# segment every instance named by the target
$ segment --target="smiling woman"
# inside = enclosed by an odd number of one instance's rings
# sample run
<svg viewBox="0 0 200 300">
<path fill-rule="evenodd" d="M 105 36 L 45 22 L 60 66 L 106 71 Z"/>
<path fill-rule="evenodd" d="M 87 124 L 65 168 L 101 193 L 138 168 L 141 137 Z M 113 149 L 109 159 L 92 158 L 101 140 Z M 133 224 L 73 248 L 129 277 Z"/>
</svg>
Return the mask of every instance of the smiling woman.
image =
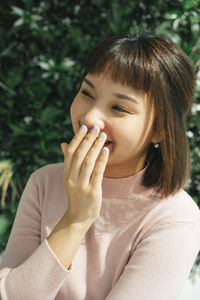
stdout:
<svg viewBox="0 0 200 300">
<path fill-rule="evenodd" d="M 118 83 L 129 88 L 132 87 L 134 91 L 146 96 L 149 105 L 148 112 L 153 108 L 155 109 L 155 128 L 157 135 L 156 140 L 159 141 L 160 148 L 150 147 L 146 158 L 146 164 L 148 160 L 148 166 L 145 173 L 143 182 L 145 186 L 154 186 L 164 196 L 174 193 L 184 186 L 190 172 L 190 160 L 189 149 L 184 127 L 184 117 L 189 110 L 193 101 L 195 76 L 193 67 L 186 54 L 182 51 L 164 35 L 156 36 L 150 32 L 144 34 L 124 35 L 112 37 L 98 43 L 96 47 L 91 52 L 86 64 L 85 74 L 102 75 L 110 77 L 113 82 Z"/>
<path fill-rule="evenodd" d="M 104 75 L 95 75 L 88 73 L 84 78 L 80 90 L 74 100 L 71 107 L 71 116 L 74 132 L 77 132 L 81 124 L 85 124 L 89 129 L 100 120 L 100 129 L 106 133 L 107 139 L 111 143 L 107 145 L 110 151 L 109 158 L 104 175 L 113 178 L 120 178 L 130 176 L 139 172 L 144 167 L 147 151 L 151 142 L 156 142 L 157 138 L 152 130 L 152 125 L 154 117 L 152 112 L 146 100 L 146 96 L 130 87 L 125 86 L 112 80 Z"/>
<path fill-rule="evenodd" d="M 183 189 L 189 172 L 189 152 L 184 127 L 184 118 L 190 107 L 194 91 L 194 70 L 187 56 L 165 36 L 148 33 L 141 34 L 126 34 L 112 37 L 98 43 L 89 56 L 80 88 L 71 106 L 71 116 L 74 133 L 74 137 L 69 144 L 63 142 L 61 146 L 64 156 L 64 163 L 50 165 L 43 167 L 32 174 L 23 193 L 9 241 L 2 261 L 0 275 L 0 295 L 2 300 L 44 299 L 95 300 L 176 300 L 191 270 L 200 247 L 200 211 L 196 204 Z"/>
</svg>

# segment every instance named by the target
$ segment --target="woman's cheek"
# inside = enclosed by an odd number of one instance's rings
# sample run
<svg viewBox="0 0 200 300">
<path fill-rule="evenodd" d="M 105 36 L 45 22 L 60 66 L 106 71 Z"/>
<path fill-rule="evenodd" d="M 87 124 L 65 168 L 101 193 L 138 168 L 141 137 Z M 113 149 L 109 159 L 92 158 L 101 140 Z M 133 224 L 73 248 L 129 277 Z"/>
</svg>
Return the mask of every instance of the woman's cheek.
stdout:
<svg viewBox="0 0 200 300">
<path fill-rule="evenodd" d="M 72 103 L 70 109 L 70 114 L 72 122 L 73 123 L 79 122 L 78 121 L 81 115 L 81 105 L 79 105 L 77 97 L 76 97 Z"/>
<path fill-rule="evenodd" d="M 70 107 L 70 115 L 73 116 L 74 116 L 76 110 L 77 110 L 76 106 L 77 108 L 77 97 L 75 97 Z"/>
</svg>

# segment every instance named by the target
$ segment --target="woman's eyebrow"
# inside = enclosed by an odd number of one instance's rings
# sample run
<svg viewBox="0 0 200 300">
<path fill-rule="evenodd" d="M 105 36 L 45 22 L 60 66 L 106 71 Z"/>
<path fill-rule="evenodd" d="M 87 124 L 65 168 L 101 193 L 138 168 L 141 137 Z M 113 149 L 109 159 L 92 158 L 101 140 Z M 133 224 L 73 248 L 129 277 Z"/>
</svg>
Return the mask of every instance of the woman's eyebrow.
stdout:
<svg viewBox="0 0 200 300">
<path fill-rule="evenodd" d="M 135 102 L 137 104 L 141 104 L 138 102 L 140 101 L 135 98 L 131 96 L 129 96 L 125 94 L 117 93 L 112 94 L 117 98 L 122 99 L 123 99 Z"/>
<path fill-rule="evenodd" d="M 119 93 L 114 93 L 113 96 L 119 99 L 122 99 L 127 100 L 132 102 L 136 102 L 134 103 L 139 104 L 139 102 L 136 98 L 129 96 L 125 94 Z M 83 81 L 87 83 L 91 88 L 95 89 L 95 87 L 93 83 L 86 78 L 84 78 Z"/>
<path fill-rule="evenodd" d="M 88 79 L 84 78 L 83 81 L 85 81 L 91 88 L 95 89 L 95 87 Z"/>
</svg>

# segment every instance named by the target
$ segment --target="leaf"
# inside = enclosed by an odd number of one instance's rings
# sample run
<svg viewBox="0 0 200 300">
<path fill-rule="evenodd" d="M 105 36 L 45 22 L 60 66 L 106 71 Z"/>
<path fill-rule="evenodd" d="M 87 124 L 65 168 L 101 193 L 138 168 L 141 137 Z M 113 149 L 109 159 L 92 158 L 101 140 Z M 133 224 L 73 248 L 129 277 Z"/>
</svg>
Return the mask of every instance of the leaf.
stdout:
<svg viewBox="0 0 200 300">
<path fill-rule="evenodd" d="M 14 6 L 10 7 L 12 8 L 12 12 L 17 15 L 20 16 L 22 16 L 24 12 L 21 8 Z"/>
<path fill-rule="evenodd" d="M 57 138 L 58 135 L 57 132 L 53 132 L 49 131 L 49 132 L 45 134 L 45 138 L 46 142 L 47 140 L 51 140 Z"/>
<path fill-rule="evenodd" d="M 17 68 L 13 68 L 8 74 L 6 80 L 6 82 L 9 88 L 13 89 L 14 88 L 22 81 L 23 73 L 22 75 L 22 70 Z"/>
<path fill-rule="evenodd" d="M 0 87 L 12 95 L 16 95 L 15 91 L 6 86 L 3 82 L 0 81 Z"/>
<path fill-rule="evenodd" d="M 13 43 L 9 43 L 11 44 L 3 50 L 0 54 L 1 57 L 6 56 L 8 56 L 10 53 L 12 56 L 12 51 L 15 46 L 16 46 L 16 42 L 11 42 Z"/>
<path fill-rule="evenodd" d="M 45 70 L 49 70 L 50 67 L 48 63 L 44 62 L 38 62 L 38 64 L 41 68 Z"/>
<path fill-rule="evenodd" d="M 42 19 L 42 17 L 38 15 L 32 15 L 32 19 L 36 22 L 37 21 L 41 21 Z"/>
<path fill-rule="evenodd" d="M 0 238 L 1 240 L 3 236 L 4 236 L 7 231 L 10 224 L 9 220 L 8 219 L 5 215 L 1 215 L 0 218 Z"/>
<path fill-rule="evenodd" d="M 16 136 L 24 135 L 25 134 L 25 130 L 24 129 L 12 124 L 9 124 L 9 126 L 12 130 L 13 131 L 13 135 Z"/>
<path fill-rule="evenodd" d="M 198 7 L 199 3 L 199 0 L 185 0 L 183 6 L 184 6 L 184 10 L 186 11 L 192 8 L 197 7 Z"/>
<path fill-rule="evenodd" d="M 70 58 L 66 58 L 62 61 L 61 66 L 62 67 L 63 65 L 64 68 L 68 68 L 74 66 L 75 62 L 75 61 Z"/>
<path fill-rule="evenodd" d="M 16 21 L 13 25 L 14 27 L 18 27 L 24 24 L 24 19 L 22 18 L 20 18 L 17 20 Z"/>
<path fill-rule="evenodd" d="M 175 20 L 178 16 L 178 15 L 177 11 L 172 11 L 165 13 L 165 18 L 169 20 Z"/>
<path fill-rule="evenodd" d="M 44 125 L 51 124 L 56 117 L 61 113 L 61 110 L 56 108 L 52 106 L 47 106 L 49 107 L 45 108 L 41 116 L 40 123 L 42 125 Z"/>
<path fill-rule="evenodd" d="M 6 177 L 6 175 L 3 171 L 2 175 L 0 172 L 0 186 L 1 188 L 1 184 L 2 186 L 4 182 Z M 1 170 L 0 169 L 0 171 L 1 171 Z"/>
</svg>

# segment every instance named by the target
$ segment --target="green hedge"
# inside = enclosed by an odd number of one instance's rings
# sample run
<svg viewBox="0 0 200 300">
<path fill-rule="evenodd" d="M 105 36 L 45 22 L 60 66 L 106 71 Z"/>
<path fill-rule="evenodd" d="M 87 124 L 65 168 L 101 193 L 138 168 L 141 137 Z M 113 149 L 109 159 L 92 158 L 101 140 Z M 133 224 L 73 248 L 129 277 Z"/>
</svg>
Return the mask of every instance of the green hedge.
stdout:
<svg viewBox="0 0 200 300">
<path fill-rule="evenodd" d="M 7 0 L 1 4 L 0 19 L 0 143 L 0 160 L 10 160 L 13 166 L 13 179 L 20 195 L 30 174 L 36 169 L 46 164 L 62 161 L 63 157 L 60 148 L 60 143 L 72 137 L 72 131 L 69 108 L 74 96 L 78 90 L 83 66 L 87 55 L 91 48 L 98 40 L 115 33 L 143 30 L 167 33 L 189 55 L 196 67 L 198 76 L 196 93 L 197 102 L 193 107 L 187 122 L 187 129 L 190 142 L 193 167 L 192 179 L 188 187 L 189 192 L 200 207 L 200 153 L 198 145 L 199 141 L 200 121 L 199 109 L 200 78 L 199 63 L 200 44 L 199 35 L 200 13 L 198 0 L 146 0 L 124 1 L 93 0 L 65 1 L 67 0 L 37 1 L 24 0 L 12 1 Z M 11 200 L 11 188 L 9 188 L 4 206 L 0 207 L 0 248 L 4 249 L 13 221 L 20 196 L 15 196 L 15 201 Z"/>
</svg>

